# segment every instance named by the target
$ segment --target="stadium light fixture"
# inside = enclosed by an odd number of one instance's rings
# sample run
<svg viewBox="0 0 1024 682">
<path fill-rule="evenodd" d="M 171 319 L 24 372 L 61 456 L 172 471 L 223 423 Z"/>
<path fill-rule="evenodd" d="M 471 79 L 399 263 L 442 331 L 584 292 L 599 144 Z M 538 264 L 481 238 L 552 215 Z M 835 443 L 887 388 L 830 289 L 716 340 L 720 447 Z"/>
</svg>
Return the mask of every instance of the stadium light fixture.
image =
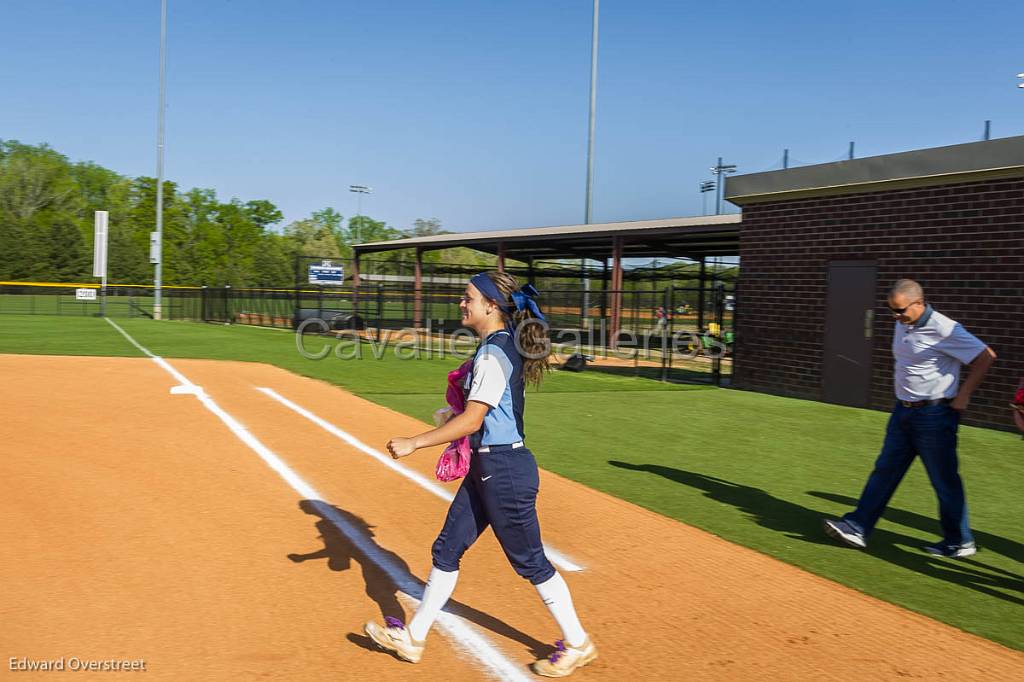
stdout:
<svg viewBox="0 0 1024 682">
<path fill-rule="evenodd" d="M 702 197 L 702 215 L 707 215 L 707 193 L 716 190 L 716 182 L 711 180 L 707 181 L 701 181 L 699 185 L 699 190 Z"/>
<path fill-rule="evenodd" d="M 349 191 L 357 194 L 357 221 L 353 224 L 361 225 L 361 218 L 362 214 L 361 209 L 361 205 L 362 195 L 372 193 L 372 188 L 364 185 L 350 185 Z M 358 243 L 358 237 L 357 239 L 358 231 L 353 236 L 354 242 Z"/>
<path fill-rule="evenodd" d="M 733 164 L 722 164 L 722 157 L 719 157 L 716 166 L 710 168 L 711 172 L 718 177 L 716 199 L 716 215 L 721 214 L 721 204 L 724 185 L 724 175 L 736 172 L 737 166 Z"/>
</svg>

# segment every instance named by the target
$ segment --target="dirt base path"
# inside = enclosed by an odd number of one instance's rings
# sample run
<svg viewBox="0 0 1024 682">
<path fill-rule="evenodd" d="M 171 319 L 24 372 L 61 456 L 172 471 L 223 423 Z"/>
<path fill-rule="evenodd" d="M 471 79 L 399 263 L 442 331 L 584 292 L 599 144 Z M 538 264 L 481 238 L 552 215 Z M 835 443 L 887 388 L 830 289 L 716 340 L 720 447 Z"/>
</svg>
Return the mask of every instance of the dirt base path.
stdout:
<svg viewBox="0 0 1024 682">
<path fill-rule="evenodd" d="M 0 521 L 6 543 L 0 558 L 0 652 L 4 674 L 12 663 L 26 661 L 145 659 L 146 676 L 164 679 L 488 679 L 496 677 L 465 642 L 434 631 L 424 661 L 415 667 L 373 650 L 360 630 L 364 620 L 410 615 L 393 577 L 418 586 L 430 571 L 429 549 L 448 507 L 444 500 L 256 389 L 265 386 L 379 451 L 389 436 L 416 434 L 424 424 L 317 381 L 258 364 L 171 360 L 172 366 L 199 387 L 318 493 L 321 501 L 305 500 L 194 396 L 169 393 L 177 381 L 150 359 L 0 356 L 5 389 L 0 400 Z M 600 649 L 600 658 L 575 677 L 598 680 L 885 680 L 896 679 L 1003 680 L 1024 678 L 1024 655 L 880 601 L 543 471 L 539 513 L 546 542 L 585 570 L 566 574 L 582 619 Z M 515 575 L 489 532 L 465 557 L 452 609 L 522 677 L 533 657 L 546 654 L 559 633 L 533 588 Z M 425 450 L 400 464 L 431 478 L 437 452 Z M 19 679 L 48 678 L 48 673 L 19 673 Z"/>
</svg>

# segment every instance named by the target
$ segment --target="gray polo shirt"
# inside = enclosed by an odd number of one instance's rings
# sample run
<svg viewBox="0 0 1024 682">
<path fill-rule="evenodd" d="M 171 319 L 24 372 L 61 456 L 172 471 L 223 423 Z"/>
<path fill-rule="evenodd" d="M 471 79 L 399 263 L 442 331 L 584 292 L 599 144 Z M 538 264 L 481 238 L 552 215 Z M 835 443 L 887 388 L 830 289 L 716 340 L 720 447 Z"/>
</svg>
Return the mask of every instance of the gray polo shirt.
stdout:
<svg viewBox="0 0 1024 682">
<path fill-rule="evenodd" d="M 987 346 L 970 333 L 959 323 L 941 314 L 928 305 L 924 313 L 914 324 L 908 325 L 896 322 L 892 347 L 894 358 L 894 386 L 897 399 L 911 401 L 952 398 L 957 394 L 961 366 L 974 360 Z"/>
</svg>

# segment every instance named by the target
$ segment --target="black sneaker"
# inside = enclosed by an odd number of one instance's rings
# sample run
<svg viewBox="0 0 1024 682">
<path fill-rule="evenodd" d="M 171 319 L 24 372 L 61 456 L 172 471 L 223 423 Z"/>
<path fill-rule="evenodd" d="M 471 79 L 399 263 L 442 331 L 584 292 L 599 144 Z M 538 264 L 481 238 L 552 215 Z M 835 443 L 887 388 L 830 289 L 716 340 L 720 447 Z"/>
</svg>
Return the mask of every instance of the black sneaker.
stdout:
<svg viewBox="0 0 1024 682">
<path fill-rule="evenodd" d="M 864 535 L 858 528 L 848 521 L 840 520 L 826 519 L 823 523 L 824 531 L 830 536 L 849 546 L 861 549 L 865 548 L 867 543 Z"/>
<path fill-rule="evenodd" d="M 926 546 L 922 549 L 929 554 L 949 558 L 963 558 L 971 556 L 977 553 L 977 547 L 974 541 L 961 544 L 949 544 L 939 543 L 932 545 Z"/>
</svg>

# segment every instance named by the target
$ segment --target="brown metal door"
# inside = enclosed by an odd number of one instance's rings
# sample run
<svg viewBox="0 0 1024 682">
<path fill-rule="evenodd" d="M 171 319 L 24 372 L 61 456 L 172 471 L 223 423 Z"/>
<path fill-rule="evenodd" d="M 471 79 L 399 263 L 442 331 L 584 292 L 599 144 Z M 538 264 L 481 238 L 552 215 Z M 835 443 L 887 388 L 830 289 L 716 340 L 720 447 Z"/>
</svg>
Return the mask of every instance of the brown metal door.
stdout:
<svg viewBox="0 0 1024 682">
<path fill-rule="evenodd" d="M 867 407 L 872 376 L 871 363 L 877 271 L 877 264 L 869 261 L 834 261 L 829 264 L 825 322 L 823 370 L 823 401 L 858 407 Z"/>
</svg>

